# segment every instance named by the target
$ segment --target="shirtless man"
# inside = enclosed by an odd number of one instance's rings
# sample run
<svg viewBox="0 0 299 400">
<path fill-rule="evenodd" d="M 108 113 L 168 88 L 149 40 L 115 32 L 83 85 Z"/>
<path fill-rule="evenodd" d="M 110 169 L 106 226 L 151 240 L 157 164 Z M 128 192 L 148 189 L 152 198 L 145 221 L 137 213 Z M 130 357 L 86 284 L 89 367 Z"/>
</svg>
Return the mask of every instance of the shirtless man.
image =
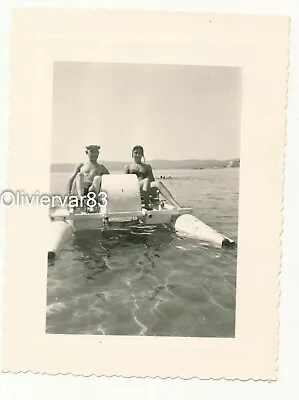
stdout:
<svg viewBox="0 0 299 400">
<path fill-rule="evenodd" d="M 132 149 L 132 153 L 133 163 L 126 165 L 124 170 L 125 174 L 135 174 L 138 178 L 140 190 L 143 196 L 145 207 L 149 209 L 149 197 L 151 188 L 158 189 L 164 198 L 168 200 L 175 208 L 180 208 L 179 204 L 174 198 L 168 190 L 161 181 L 155 180 L 152 169 L 151 165 L 141 161 L 143 157 L 144 160 L 144 152 L 143 147 L 138 145 Z"/>
<path fill-rule="evenodd" d="M 85 153 L 87 154 L 88 160 L 86 163 L 81 163 L 77 164 L 74 170 L 72 175 L 69 180 L 68 185 L 68 194 L 71 195 L 72 189 L 75 180 L 75 185 L 78 196 L 86 196 L 88 192 L 92 192 L 98 195 L 101 189 L 102 177 L 103 174 L 110 174 L 106 167 L 98 163 L 97 160 L 98 159 L 100 146 L 96 145 L 87 145 Z"/>
</svg>

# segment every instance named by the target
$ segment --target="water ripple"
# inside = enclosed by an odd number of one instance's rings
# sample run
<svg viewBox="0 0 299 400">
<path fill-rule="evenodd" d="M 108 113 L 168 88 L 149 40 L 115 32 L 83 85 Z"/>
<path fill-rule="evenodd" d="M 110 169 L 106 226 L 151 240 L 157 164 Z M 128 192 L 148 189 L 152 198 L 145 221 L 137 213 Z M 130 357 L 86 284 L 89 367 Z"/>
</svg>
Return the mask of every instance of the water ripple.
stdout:
<svg viewBox="0 0 299 400">
<path fill-rule="evenodd" d="M 200 243 L 193 239 L 176 235 L 170 228 L 134 227 L 128 231 L 77 233 L 72 241 L 62 253 L 60 259 L 48 266 L 47 309 L 47 332 L 54 333 L 110 335 L 140 335 L 226 337 L 234 337 L 237 252 L 221 250 L 206 243 Z M 167 181 L 167 185 L 180 202 L 193 207 L 195 215 L 218 230 L 235 239 L 237 230 L 238 185 L 238 175 L 231 171 L 224 175 L 220 172 L 191 171 L 189 179 L 176 179 Z"/>
</svg>

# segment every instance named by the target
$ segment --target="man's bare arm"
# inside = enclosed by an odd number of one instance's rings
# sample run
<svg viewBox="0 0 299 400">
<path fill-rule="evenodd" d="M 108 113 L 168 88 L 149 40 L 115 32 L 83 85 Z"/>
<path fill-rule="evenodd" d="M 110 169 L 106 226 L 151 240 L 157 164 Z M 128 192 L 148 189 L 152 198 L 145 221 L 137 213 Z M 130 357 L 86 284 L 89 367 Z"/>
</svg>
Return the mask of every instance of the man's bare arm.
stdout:
<svg viewBox="0 0 299 400">
<path fill-rule="evenodd" d="M 126 174 L 130 174 L 130 169 L 129 165 L 126 165 L 124 168 L 124 173 Z"/>
<path fill-rule="evenodd" d="M 67 191 L 67 192 L 70 196 L 73 184 L 73 183 L 77 175 L 80 171 L 81 167 L 85 164 L 82 163 L 80 163 L 76 165 L 72 174 L 68 182 Z"/>
<path fill-rule="evenodd" d="M 102 175 L 106 174 L 110 174 L 109 170 L 103 165 L 101 165 L 101 173 Z"/>
</svg>

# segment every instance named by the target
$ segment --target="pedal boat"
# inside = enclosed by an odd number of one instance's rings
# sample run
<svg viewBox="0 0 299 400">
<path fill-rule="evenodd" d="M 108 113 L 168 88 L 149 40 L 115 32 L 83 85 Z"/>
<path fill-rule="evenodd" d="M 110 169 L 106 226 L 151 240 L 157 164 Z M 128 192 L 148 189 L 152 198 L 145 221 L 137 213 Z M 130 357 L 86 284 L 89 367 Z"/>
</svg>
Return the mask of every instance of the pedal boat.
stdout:
<svg viewBox="0 0 299 400">
<path fill-rule="evenodd" d="M 71 239 L 76 231 L 105 230 L 119 229 L 119 227 L 130 229 L 131 226 L 138 225 L 144 226 L 153 225 L 167 225 L 172 227 L 179 234 L 195 238 L 222 248 L 235 248 L 235 242 L 229 238 L 219 233 L 207 225 L 192 214 L 192 208 L 183 207 L 178 209 L 166 202 L 157 191 L 151 199 L 152 210 L 145 209 L 142 199 L 136 175 L 116 174 L 112 175 L 103 175 L 101 191 L 107 194 L 107 205 L 100 205 L 96 212 L 79 209 L 63 208 L 58 208 L 50 215 L 49 222 L 50 233 L 48 251 L 48 259 L 51 260 L 57 258 L 60 252 Z"/>
</svg>

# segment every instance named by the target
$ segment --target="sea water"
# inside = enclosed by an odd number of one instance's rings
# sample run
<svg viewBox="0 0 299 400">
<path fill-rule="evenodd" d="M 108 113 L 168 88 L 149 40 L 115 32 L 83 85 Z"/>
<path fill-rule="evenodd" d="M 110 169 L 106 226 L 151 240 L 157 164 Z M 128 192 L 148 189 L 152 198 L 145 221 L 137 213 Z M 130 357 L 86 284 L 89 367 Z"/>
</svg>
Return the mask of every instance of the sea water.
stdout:
<svg viewBox="0 0 299 400">
<path fill-rule="evenodd" d="M 128 335 L 218 337 L 234 337 L 235 329 L 237 250 L 219 249 L 193 239 L 178 236 L 170 228 L 158 228 L 149 227 L 144 229 L 121 230 L 114 232 L 79 232 L 61 253 L 59 259 L 48 265 L 47 294 L 47 333 L 68 334 Z M 208 170 L 173 170 L 155 171 L 155 177 L 165 176 L 173 178 L 162 180 L 181 205 L 193 208 L 193 213 L 204 222 L 237 242 L 238 214 L 239 168 L 227 168 Z M 64 193 L 69 175 L 64 173 L 51 173 L 51 193 Z"/>
</svg>

